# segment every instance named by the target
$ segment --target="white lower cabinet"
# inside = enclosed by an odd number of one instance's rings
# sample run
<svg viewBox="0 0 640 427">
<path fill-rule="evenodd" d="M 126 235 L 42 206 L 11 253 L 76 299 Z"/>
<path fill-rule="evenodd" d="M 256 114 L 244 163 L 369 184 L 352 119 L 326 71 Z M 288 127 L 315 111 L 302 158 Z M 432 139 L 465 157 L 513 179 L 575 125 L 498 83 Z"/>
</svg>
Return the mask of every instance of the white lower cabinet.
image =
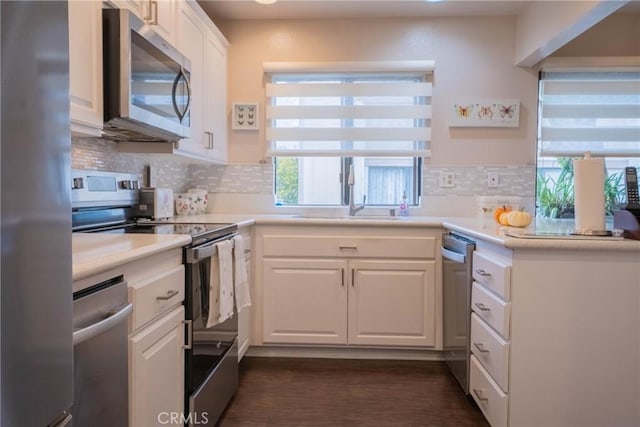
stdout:
<svg viewBox="0 0 640 427">
<path fill-rule="evenodd" d="M 415 230 L 394 234 L 393 230 L 377 231 L 366 229 L 344 229 L 332 236 L 322 227 L 303 229 L 267 229 L 256 234 L 261 250 L 260 280 L 262 324 L 262 342 L 266 344 L 347 345 L 394 347 L 438 347 L 438 327 L 441 323 L 437 300 L 439 284 L 436 276 L 437 264 L 435 257 L 436 231 L 431 236 L 427 231 L 416 234 Z"/>
<path fill-rule="evenodd" d="M 605 247 L 599 242 L 585 242 L 579 246 L 545 245 L 526 245 L 509 248 L 481 239 L 476 241 L 473 263 L 473 285 L 472 289 L 470 393 L 491 425 L 495 427 L 559 427 L 640 426 L 640 286 L 639 254 L 637 249 L 625 249 L 614 245 Z"/>
<path fill-rule="evenodd" d="M 136 261 L 123 267 L 124 277 L 129 287 L 129 300 L 133 305 L 134 311 L 129 323 L 129 426 L 141 427 L 163 425 L 174 414 L 181 414 L 184 409 L 184 390 L 185 312 L 183 307 L 185 272 L 182 262 L 182 248 L 177 248 Z"/>
<path fill-rule="evenodd" d="M 347 344 L 347 290 L 345 277 L 347 266 L 346 261 L 336 260 L 288 259 L 286 260 L 264 260 L 263 265 L 263 283 L 265 284 L 263 298 L 263 334 L 265 342 L 309 344 Z"/>
<path fill-rule="evenodd" d="M 172 415 L 182 413 L 184 402 L 184 323 L 184 306 L 179 306 L 158 320 L 131 337 L 129 346 L 131 375 L 130 394 L 131 409 L 129 426 L 148 426 L 161 425 L 163 420 L 169 420 Z"/>
<path fill-rule="evenodd" d="M 435 261 L 407 261 L 357 260 L 349 262 L 350 282 L 348 301 L 348 340 L 350 344 L 412 346 L 435 346 Z"/>
<path fill-rule="evenodd" d="M 507 426 L 508 408 L 508 397 L 493 380 L 489 374 L 478 361 L 476 357 L 472 354 L 470 362 L 470 392 L 476 402 L 491 425 L 495 427 Z"/>
</svg>

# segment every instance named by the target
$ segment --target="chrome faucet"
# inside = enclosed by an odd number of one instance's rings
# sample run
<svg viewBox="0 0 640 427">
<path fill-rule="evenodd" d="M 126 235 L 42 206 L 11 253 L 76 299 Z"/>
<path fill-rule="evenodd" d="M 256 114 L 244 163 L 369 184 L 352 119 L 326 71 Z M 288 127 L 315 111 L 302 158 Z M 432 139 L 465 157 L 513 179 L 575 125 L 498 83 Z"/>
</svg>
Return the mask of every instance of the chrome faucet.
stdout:
<svg viewBox="0 0 640 427">
<path fill-rule="evenodd" d="M 354 169 L 353 164 L 351 164 L 349 174 L 348 180 L 349 192 L 349 216 L 354 216 L 358 212 L 365 208 L 366 199 L 366 195 L 363 195 L 363 200 L 361 206 L 356 206 L 354 203 L 354 185 L 355 181 L 354 174 Z"/>
</svg>

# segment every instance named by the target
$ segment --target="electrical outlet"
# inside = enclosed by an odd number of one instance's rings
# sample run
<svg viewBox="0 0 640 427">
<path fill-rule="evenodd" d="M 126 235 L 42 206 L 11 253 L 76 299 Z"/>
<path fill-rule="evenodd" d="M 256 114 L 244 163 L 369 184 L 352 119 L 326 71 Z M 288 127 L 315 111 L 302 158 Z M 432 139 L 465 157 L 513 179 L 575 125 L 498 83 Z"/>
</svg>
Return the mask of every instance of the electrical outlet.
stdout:
<svg viewBox="0 0 640 427">
<path fill-rule="evenodd" d="M 455 172 L 441 171 L 439 177 L 439 186 L 442 188 L 450 188 L 455 187 Z"/>
<path fill-rule="evenodd" d="M 488 188 L 497 188 L 499 184 L 499 173 L 496 171 L 489 171 L 487 175 L 487 182 Z"/>
</svg>

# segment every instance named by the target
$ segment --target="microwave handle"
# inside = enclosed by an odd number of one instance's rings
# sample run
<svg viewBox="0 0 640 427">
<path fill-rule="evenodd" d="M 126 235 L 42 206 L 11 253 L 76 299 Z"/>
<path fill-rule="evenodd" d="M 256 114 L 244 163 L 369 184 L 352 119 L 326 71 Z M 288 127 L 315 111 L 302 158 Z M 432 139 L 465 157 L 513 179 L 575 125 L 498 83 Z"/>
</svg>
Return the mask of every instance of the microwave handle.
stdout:
<svg viewBox="0 0 640 427">
<path fill-rule="evenodd" d="M 190 107 L 190 103 L 191 93 L 190 84 L 188 79 L 185 73 L 183 68 L 181 67 L 179 72 L 176 76 L 173 83 L 172 90 L 172 103 L 174 111 L 178 117 L 181 123 L 184 118 L 188 114 Z M 179 111 L 176 99 L 177 86 L 179 81 L 182 76 L 184 78 L 185 84 L 187 91 L 187 103 L 185 107 L 183 112 Z"/>
</svg>

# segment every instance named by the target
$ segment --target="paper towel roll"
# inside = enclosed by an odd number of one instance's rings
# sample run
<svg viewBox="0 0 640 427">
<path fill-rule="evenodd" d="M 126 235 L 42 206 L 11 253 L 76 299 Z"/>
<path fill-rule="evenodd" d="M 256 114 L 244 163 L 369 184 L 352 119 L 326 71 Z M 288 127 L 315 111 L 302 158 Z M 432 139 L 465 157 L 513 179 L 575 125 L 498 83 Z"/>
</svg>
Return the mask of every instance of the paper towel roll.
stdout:
<svg viewBox="0 0 640 427">
<path fill-rule="evenodd" d="M 577 159 L 573 161 L 574 173 L 575 217 L 576 233 L 581 234 L 590 234 L 595 231 L 605 230 L 605 211 L 604 188 L 604 177 L 605 173 L 604 160 L 601 158 L 593 158 L 587 153 L 584 159 Z"/>
</svg>

